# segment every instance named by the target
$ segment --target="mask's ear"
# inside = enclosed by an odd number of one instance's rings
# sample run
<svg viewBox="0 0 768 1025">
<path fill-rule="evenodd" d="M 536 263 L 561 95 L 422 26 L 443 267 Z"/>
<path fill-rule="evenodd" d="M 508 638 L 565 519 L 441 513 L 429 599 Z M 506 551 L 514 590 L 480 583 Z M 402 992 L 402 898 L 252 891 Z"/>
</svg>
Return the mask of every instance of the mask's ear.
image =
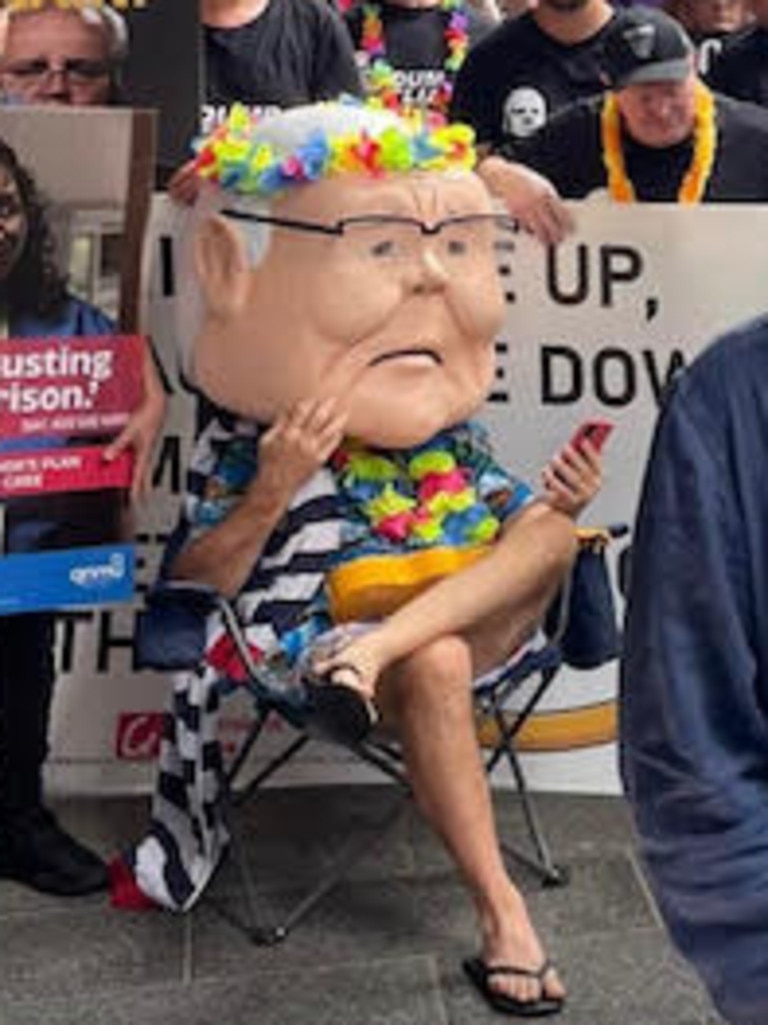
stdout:
<svg viewBox="0 0 768 1025">
<path fill-rule="evenodd" d="M 249 261 L 245 244 L 241 234 L 230 221 L 218 215 L 214 215 L 205 219 L 197 231 L 194 242 L 194 255 L 195 267 L 206 306 L 216 316 L 227 316 L 239 311 L 246 300 L 251 275 L 253 271 Z"/>
</svg>

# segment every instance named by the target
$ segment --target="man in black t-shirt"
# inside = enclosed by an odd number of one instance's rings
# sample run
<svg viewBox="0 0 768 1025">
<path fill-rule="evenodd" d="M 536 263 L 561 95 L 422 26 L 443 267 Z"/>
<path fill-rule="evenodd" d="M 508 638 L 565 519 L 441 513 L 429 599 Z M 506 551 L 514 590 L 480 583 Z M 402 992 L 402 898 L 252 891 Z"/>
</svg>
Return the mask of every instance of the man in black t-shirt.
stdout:
<svg viewBox="0 0 768 1025">
<path fill-rule="evenodd" d="M 752 0 L 752 7 L 756 21 L 754 26 L 727 42 L 718 58 L 712 64 L 708 78 L 712 87 L 722 93 L 740 100 L 748 101 L 768 107 L 768 0 Z"/>
<path fill-rule="evenodd" d="M 603 88 L 597 58 L 606 26 L 613 16 L 613 9 L 607 0 L 540 0 L 533 10 L 499 26 L 472 49 L 458 76 L 451 106 L 451 119 L 468 122 L 474 128 L 481 148 L 496 149 L 506 141 L 526 138 L 542 126 L 554 113 L 576 100 L 601 92 Z"/>
<path fill-rule="evenodd" d="M 325 0 L 252 0 L 251 4 L 227 0 L 201 0 L 201 20 L 203 24 L 205 97 L 201 130 L 206 134 L 220 121 L 230 104 L 240 101 L 253 108 L 283 108 L 336 97 L 345 93 L 360 95 L 361 88 L 353 51 L 340 18 Z"/>
<path fill-rule="evenodd" d="M 693 41 L 696 51 L 696 66 L 699 74 L 706 77 L 711 69 L 713 63 L 731 38 L 740 36 L 750 19 L 750 0 L 668 0 L 663 5 L 663 9 L 682 24 Z"/>
<path fill-rule="evenodd" d="M 199 0 L 204 48 L 204 102 L 201 114 L 201 132 L 205 135 L 224 119 L 230 105 L 239 102 L 260 113 L 337 97 L 343 94 L 361 95 L 362 88 L 351 43 L 340 16 L 326 0 Z M 176 172 L 168 183 L 168 191 L 179 203 L 192 204 L 200 187 L 190 160 Z"/>
<path fill-rule="evenodd" d="M 536 137 L 517 147 L 510 154 L 550 180 L 563 198 L 579 199 L 604 190 L 616 201 L 711 202 L 768 202 L 768 112 L 710 92 L 695 74 L 693 44 L 681 26 L 668 16 L 652 8 L 637 7 L 627 10 L 607 33 L 601 62 L 610 90 L 604 97 L 573 105 L 551 121 Z"/>
<path fill-rule="evenodd" d="M 344 16 L 357 56 L 358 63 L 368 94 L 381 97 L 386 105 L 433 110 L 443 113 L 447 111 L 457 73 L 469 49 L 492 29 L 494 22 L 460 0 L 372 0 L 354 7 Z"/>
</svg>

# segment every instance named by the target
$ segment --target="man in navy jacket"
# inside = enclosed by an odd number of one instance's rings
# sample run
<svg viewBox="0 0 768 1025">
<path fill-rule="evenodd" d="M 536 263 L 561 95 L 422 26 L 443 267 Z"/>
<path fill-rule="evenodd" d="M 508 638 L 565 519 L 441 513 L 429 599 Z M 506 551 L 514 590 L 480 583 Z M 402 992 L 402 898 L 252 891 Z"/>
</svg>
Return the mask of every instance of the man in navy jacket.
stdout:
<svg viewBox="0 0 768 1025">
<path fill-rule="evenodd" d="M 764 1025 L 768 1020 L 768 473 L 768 316 L 724 337 L 693 364 L 677 383 L 660 420 L 646 476 L 634 546 L 621 692 L 622 769 L 653 887 L 673 938 L 700 972 L 722 1014 L 733 1025 Z"/>
</svg>

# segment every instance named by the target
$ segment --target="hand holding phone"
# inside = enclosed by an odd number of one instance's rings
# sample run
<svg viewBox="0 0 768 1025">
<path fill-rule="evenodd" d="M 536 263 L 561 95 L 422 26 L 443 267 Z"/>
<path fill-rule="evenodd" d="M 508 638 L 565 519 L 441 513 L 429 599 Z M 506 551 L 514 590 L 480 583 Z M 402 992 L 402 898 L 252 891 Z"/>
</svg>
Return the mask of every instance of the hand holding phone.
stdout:
<svg viewBox="0 0 768 1025">
<path fill-rule="evenodd" d="M 611 421 L 604 419 L 588 419 L 581 423 L 572 436 L 569 444 L 578 450 L 583 447 L 583 442 L 588 441 L 600 453 L 615 425 Z"/>
</svg>

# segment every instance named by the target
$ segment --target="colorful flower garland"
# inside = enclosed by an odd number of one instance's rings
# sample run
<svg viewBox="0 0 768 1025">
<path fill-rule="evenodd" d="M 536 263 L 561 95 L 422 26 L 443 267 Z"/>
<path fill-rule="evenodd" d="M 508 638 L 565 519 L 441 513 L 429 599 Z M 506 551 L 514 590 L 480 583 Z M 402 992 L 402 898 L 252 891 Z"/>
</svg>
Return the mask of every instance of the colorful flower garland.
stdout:
<svg viewBox="0 0 768 1025">
<path fill-rule="evenodd" d="M 380 4 L 366 3 L 362 6 L 363 18 L 361 45 L 369 60 L 369 65 L 366 73 L 369 92 L 387 109 L 398 110 L 402 107 L 397 81 L 396 71 L 386 58 L 386 46 Z M 453 90 L 453 79 L 463 63 L 469 48 L 468 18 L 463 8 L 462 0 L 441 0 L 439 8 L 449 16 L 445 32 L 446 58 L 443 65 L 445 76 L 434 99 L 430 102 L 430 108 L 440 113 L 447 113 Z"/>
<path fill-rule="evenodd" d="M 499 521 L 479 498 L 466 473 L 438 438 L 405 461 L 399 461 L 348 442 L 335 453 L 333 462 L 342 490 L 368 522 L 373 534 L 393 544 L 414 547 L 445 545 L 454 546 L 486 544 L 495 538 L 500 528 Z"/>
<path fill-rule="evenodd" d="M 227 119 L 211 135 L 197 143 L 196 171 L 202 177 L 229 191 L 247 195 L 272 196 L 290 187 L 341 174 L 353 174 L 379 177 L 391 172 L 406 172 L 414 170 L 471 170 L 475 164 L 474 132 L 464 124 L 432 125 L 428 118 L 414 113 L 374 135 L 364 129 L 341 135 L 331 135 L 319 130 L 310 135 L 306 143 L 289 152 L 279 152 L 272 143 L 265 141 L 259 130 L 261 119 L 242 105 L 234 105 Z M 377 104 L 368 104 L 373 109 L 379 109 Z"/>
<path fill-rule="evenodd" d="M 717 135 L 715 101 L 711 92 L 701 81 L 696 82 L 694 128 L 694 145 L 691 163 L 684 177 L 677 195 L 677 202 L 683 204 L 696 204 L 701 201 L 713 168 L 717 145 Z M 627 203 L 636 201 L 635 189 L 627 174 L 622 145 L 620 110 L 614 94 L 609 92 L 604 99 L 601 114 L 601 133 L 604 163 L 607 172 L 609 196 L 616 202 Z"/>
</svg>

